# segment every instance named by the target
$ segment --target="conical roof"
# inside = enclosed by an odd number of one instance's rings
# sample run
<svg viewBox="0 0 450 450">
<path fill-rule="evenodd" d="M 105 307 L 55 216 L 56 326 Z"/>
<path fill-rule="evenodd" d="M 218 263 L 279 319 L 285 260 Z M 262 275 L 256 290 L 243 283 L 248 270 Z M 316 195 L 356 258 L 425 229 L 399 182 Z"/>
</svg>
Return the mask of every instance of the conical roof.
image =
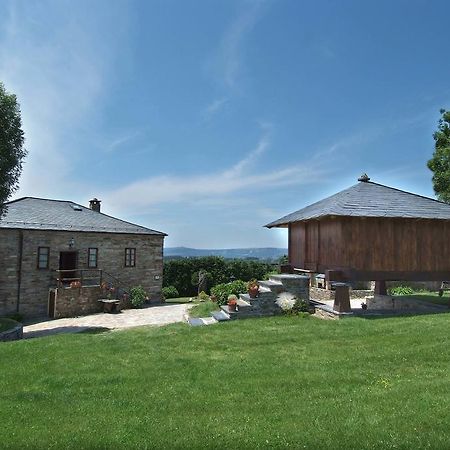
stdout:
<svg viewBox="0 0 450 450">
<path fill-rule="evenodd" d="M 361 182 L 344 190 L 279 219 L 266 225 L 268 228 L 285 226 L 293 222 L 304 221 L 322 218 L 328 216 L 369 217 L 428 219 L 450 220 L 450 204 L 445 203 L 426 197 L 365 180 L 369 178 L 363 178 Z"/>
</svg>

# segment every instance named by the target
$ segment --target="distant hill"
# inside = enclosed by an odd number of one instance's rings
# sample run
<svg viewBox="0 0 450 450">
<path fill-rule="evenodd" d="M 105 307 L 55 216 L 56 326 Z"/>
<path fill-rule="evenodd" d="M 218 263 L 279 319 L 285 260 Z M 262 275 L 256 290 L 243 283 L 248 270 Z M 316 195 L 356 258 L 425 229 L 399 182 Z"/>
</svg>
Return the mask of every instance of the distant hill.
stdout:
<svg viewBox="0 0 450 450">
<path fill-rule="evenodd" d="M 197 249 L 182 247 L 164 248 L 164 257 L 167 259 L 173 259 L 183 257 L 220 256 L 229 259 L 246 259 L 269 260 L 275 260 L 284 255 L 286 255 L 288 250 L 285 248 L 255 248 L 233 249 Z"/>
</svg>

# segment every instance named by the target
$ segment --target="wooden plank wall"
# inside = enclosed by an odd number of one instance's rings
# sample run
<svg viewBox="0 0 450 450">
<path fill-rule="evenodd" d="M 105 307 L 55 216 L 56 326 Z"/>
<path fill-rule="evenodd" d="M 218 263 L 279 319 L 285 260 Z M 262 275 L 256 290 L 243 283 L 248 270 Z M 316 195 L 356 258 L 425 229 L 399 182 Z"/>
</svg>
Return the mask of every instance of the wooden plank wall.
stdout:
<svg viewBox="0 0 450 450">
<path fill-rule="evenodd" d="M 342 219 L 343 230 L 342 239 L 344 244 L 341 262 L 343 266 L 363 270 L 386 271 L 450 271 L 450 223 L 445 221 L 431 220 L 393 219 L 375 218 L 371 219 L 351 218 Z"/>
<path fill-rule="evenodd" d="M 318 221 L 301 222 L 291 224 L 289 230 L 289 261 L 295 267 L 313 270 L 317 266 L 320 270 L 340 268 L 350 268 L 366 271 L 450 271 L 450 222 L 435 220 L 422 220 L 379 218 L 329 218 Z"/>
<path fill-rule="evenodd" d="M 325 264 L 333 266 L 339 265 L 341 252 L 341 221 L 334 219 L 327 219 L 319 221 L 301 222 L 291 224 L 289 228 L 289 263 L 295 267 L 311 270 L 315 270 L 319 264 Z"/>
<path fill-rule="evenodd" d="M 304 223 L 295 223 L 289 225 L 289 263 L 293 266 L 299 268 L 304 268 L 305 258 L 305 227 Z"/>
</svg>

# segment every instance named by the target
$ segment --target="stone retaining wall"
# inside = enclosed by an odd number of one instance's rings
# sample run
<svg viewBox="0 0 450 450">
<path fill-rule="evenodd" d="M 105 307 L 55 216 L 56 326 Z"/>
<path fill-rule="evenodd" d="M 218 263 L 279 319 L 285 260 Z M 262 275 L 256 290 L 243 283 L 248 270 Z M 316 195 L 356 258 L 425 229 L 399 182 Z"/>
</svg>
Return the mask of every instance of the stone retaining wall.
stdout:
<svg viewBox="0 0 450 450">
<path fill-rule="evenodd" d="M 103 310 L 102 305 L 98 301 L 102 296 L 102 289 L 98 286 L 91 286 L 93 287 L 71 288 L 60 288 L 56 289 L 55 308 L 55 312 L 54 317 L 57 318 L 71 317 L 90 314 L 100 312 Z"/>
<path fill-rule="evenodd" d="M 335 296 L 335 290 L 329 290 L 321 288 L 311 287 L 310 290 L 311 299 L 320 301 L 321 300 L 334 300 Z M 360 298 L 364 298 L 368 296 L 373 296 L 374 292 L 371 290 L 358 290 L 350 288 L 350 299 Z"/>
<path fill-rule="evenodd" d="M 411 298 L 397 298 L 394 296 L 374 295 L 376 296 L 366 298 L 367 308 L 369 310 L 437 310 L 441 310 L 446 308 L 442 305 L 438 305 Z"/>
<path fill-rule="evenodd" d="M 18 340 L 23 338 L 23 326 L 21 323 L 11 320 L 12 323 L 13 321 L 16 325 L 12 328 L 8 330 L 1 332 L 0 333 L 0 341 L 9 341 Z"/>
</svg>

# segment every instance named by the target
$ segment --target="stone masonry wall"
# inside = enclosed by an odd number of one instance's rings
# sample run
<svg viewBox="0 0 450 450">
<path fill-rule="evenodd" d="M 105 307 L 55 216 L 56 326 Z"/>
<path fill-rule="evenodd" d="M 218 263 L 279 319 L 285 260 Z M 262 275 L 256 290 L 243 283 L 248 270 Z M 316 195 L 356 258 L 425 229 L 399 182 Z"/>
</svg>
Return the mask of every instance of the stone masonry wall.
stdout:
<svg viewBox="0 0 450 450">
<path fill-rule="evenodd" d="M 431 310 L 435 309 L 440 310 L 446 307 L 439 305 L 435 305 L 422 301 L 412 298 L 396 298 L 395 296 L 375 295 L 372 297 L 368 297 L 366 300 L 368 310 L 392 310 L 396 311 L 403 310 Z"/>
<path fill-rule="evenodd" d="M 78 251 L 78 269 L 88 269 L 88 247 L 98 248 L 98 269 L 102 269 L 118 279 L 127 287 L 142 285 L 149 294 L 151 301 L 159 301 L 161 297 L 163 266 L 163 235 L 141 235 L 106 233 L 55 231 L 25 230 L 21 231 L 1 229 L 0 234 L 0 314 L 16 311 L 19 262 L 20 233 L 23 233 L 22 276 L 19 311 L 25 317 L 48 316 L 48 296 L 49 288 L 56 287 L 56 271 L 59 267 L 60 251 Z M 50 248 L 49 269 L 37 269 L 37 253 L 40 246 Z M 125 267 L 125 248 L 136 248 L 136 267 Z M 69 241 L 72 237 L 75 243 L 73 248 L 69 248 Z"/>
<path fill-rule="evenodd" d="M 19 260 L 19 254 L 20 232 L 17 230 L 0 230 L 0 316 L 6 316 L 16 312 L 18 280 Z"/>
<path fill-rule="evenodd" d="M 102 305 L 98 301 L 102 296 L 102 289 L 98 286 L 88 286 L 90 287 L 74 288 L 60 288 L 56 289 L 55 306 L 55 318 L 71 317 L 101 312 L 103 309 Z"/>
</svg>

